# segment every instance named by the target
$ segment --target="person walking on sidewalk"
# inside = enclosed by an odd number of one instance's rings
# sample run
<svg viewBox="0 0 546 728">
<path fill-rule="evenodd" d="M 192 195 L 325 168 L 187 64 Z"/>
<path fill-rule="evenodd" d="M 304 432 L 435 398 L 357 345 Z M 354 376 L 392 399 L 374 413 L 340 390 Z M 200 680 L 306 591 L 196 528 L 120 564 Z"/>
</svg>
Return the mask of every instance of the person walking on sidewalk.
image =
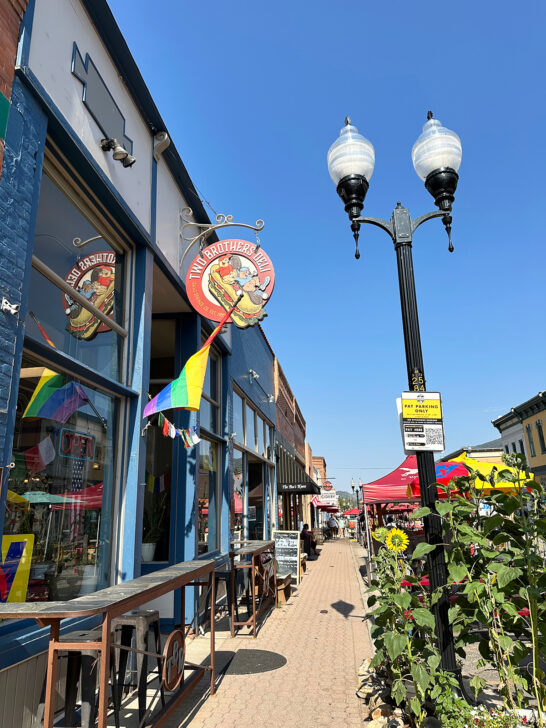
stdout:
<svg viewBox="0 0 546 728">
<path fill-rule="evenodd" d="M 344 518 L 343 517 L 338 520 L 338 524 L 340 536 L 342 538 L 346 537 L 345 536 L 345 532 L 346 522 Z"/>
<path fill-rule="evenodd" d="M 332 538 L 336 538 L 337 537 L 338 529 L 338 523 L 334 516 L 332 515 L 329 520 L 328 523 L 330 529 L 330 533 Z"/>
</svg>

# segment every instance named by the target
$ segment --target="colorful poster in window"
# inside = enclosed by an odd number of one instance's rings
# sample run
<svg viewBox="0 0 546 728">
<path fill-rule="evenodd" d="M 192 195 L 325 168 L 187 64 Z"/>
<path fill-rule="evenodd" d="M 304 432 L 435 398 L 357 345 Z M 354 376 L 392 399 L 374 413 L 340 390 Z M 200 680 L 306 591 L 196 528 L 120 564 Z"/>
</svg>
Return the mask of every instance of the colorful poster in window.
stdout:
<svg viewBox="0 0 546 728">
<path fill-rule="evenodd" d="M 0 603 L 11 602 L 25 602 L 26 600 L 34 543 L 34 534 L 21 534 L 19 535 L 7 535 L 2 537 L 2 562 L 0 566 Z"/>
<path fill-rule="evenodd" d="M 82 257 L 65 277 L 65 281 L 105 314 L 112 317 L 114 303 L 115 273 L 116 254 L 111 251 L 102 251 Z M 101 321 L 93 313 L 77 303 L 69 294 L 62 292 L 62 298 L 63 308 L 69 320 L 66 327 L 72 336 L 79 339 L 91 340 L 99 333 L 110 331 L 109 327 Z"/>
<path fill-rule="evenodd" d="M 244 240 L 223 240 L 208 246 L 191 262 L 186 277 L 186 284 L 188 296 L 192 305 L 197 312 L 213 321 L 221 321 L 226 311 L 232 308 L 236 301 L 242 296 L 231 316 L 237 327 L 244 328 L 256 324 L 267 315 L 263 308 L 269 300 L 274 287 L 275 277 L 273 265 L 269 257 L 261 247 Z"/>
</svg>

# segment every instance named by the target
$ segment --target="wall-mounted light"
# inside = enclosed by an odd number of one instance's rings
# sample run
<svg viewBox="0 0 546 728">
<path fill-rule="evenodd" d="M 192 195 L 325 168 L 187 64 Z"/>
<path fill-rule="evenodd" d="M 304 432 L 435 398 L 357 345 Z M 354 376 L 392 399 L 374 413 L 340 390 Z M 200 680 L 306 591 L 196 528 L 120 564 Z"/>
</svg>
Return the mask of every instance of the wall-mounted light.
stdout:
<svg viewBox="0 0 546 728">
<path fill-rule="evenodd" d="M 253 369 L 249 369 L 249 379 L 250 383 L 251 383 L 256 380 L 258 380 L 260 375 L 254 370 Z"/>
<path fill-rule="evenodd" d="M 126 149 L 114 138 L 106 138 L 101 140 L 101 149 L 106 152 L 111 151 L 113 152 L 113 158 L 118 161 L 121 161 L 124 167 L 131 167 L 136 161 L 135 157 L 128 153 Z"/>
</svg>

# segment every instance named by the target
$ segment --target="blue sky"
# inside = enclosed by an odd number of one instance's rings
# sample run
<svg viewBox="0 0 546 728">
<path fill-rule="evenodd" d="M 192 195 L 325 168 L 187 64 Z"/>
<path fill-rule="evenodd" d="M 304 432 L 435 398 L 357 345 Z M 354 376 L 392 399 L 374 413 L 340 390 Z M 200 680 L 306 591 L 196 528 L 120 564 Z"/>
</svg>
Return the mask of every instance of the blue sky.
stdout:
<svg viewBox="0 0 546 728">
<path fill-rule="evenodd" d="M 288 377 L 307 422 L 307 438 L 315 455 L 324 455 L 337 489 L 347 489 L 352 476 L 369 482 L 395 467 L 404 458 L 394 401 L 407 386 L 395 254 L 388 236 L 369 225 L 361 230 L 361 259 L 356 261 L 348 219 L 327 172 L 326 154 L 348 115 L 375 147 L 376 163 L 364 214 L 389 218 L 398 199 L 417 217 L 435 205 L 411 166 L 411 148 L 430 110 L 462 138 L 463 158 L 453 214 L 454 254 L 448 254 L 446 234 L 439 220 L 421 226 L 414 240 L 414 259 L 427 385 L 443 395 L 447 451 L 493 439 L 497 433 L 489 421 L 546 387 L 544 209 L 544 131 L 545 5 L 533 0 L 517 4 L 504 2 L 366 2 L 343 4 L 325 1 L 276 3 L 160 0 L 151 5 L 147 0 L 110 0 L 110 5 L 191 176 L 201 193 L 216 209 L 244 222 L 266 221 L 260 241 L 275 263 L 277 282 L 263 327 Z"/>
</svg>

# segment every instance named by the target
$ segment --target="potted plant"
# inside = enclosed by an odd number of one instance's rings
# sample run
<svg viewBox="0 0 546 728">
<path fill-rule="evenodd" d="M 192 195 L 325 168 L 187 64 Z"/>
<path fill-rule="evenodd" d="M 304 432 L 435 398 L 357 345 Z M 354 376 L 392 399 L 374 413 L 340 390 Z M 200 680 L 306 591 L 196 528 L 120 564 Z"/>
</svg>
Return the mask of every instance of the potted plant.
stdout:
<svg viewBox="0 0 546 728">
<path fill-rule="evenodd" d="M 162 535 L 167 503 L 166 498 L 167 492 L 157 494 L 149 494 L 150 498 L 146 498 L 144 511 L 143 526 L 142 559 L 145 563 L 153 560 L 155 552 L 156 546 Z"/>
</svg>

